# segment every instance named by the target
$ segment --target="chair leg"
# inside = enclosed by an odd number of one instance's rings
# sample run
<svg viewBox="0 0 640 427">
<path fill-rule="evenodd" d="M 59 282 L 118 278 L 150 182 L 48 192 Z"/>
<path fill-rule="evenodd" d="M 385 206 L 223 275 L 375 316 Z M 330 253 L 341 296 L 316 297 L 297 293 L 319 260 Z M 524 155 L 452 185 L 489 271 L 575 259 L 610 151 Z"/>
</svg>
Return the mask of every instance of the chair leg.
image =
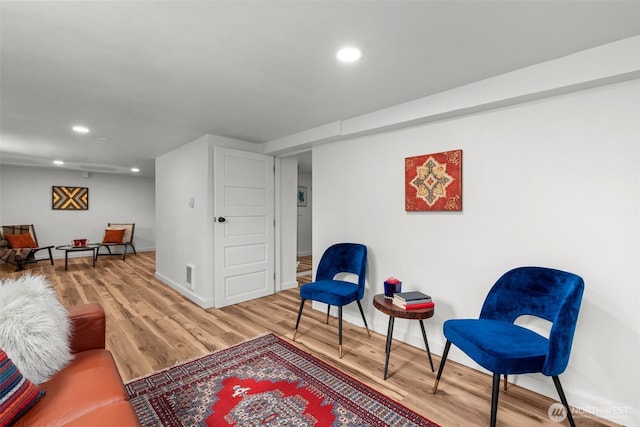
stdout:
<svg viewBox="0 0 640 427">
<path fill-rule="evenodd" d="M 339 353 L 339 358 L 341 359 L 343 355 L 342 344 L 342 306 L 338 306 L 339 328 L 339 349 L 338 347 Z"/>
<path fill-rule="evenodd" d="M 54 262 L 52 256 L 51 248 L 46 248 L 48 249 L 49 259 L 52 266 L 54 265 Z"/>
<path fill-rule="evenodd" d="M 122 260 L 125 261 L 126 257 L 127 249 L 127 245 L 125 244 L 123 248 L 123 256 Z"/>
<path fill-rule="evenodd" d="M 508 384 L 508 380 L 507 379 L 508 375 L 506 373 L 504 376 L 504 391 L 507 391 Z"/>
<path fill-rule="evenodd" d="M 571 426 L 575 427 L 575 423 L 573 418 L 571 412 L 568 402 L 564 393 L 558 376 L 552 376 L 555 386 L 560 398 L 563 405 L 567 413 L 567 417 Z"/>
<path fill-rule="evenodd" d="M 330 312 L 331 305 L 328 304 L 327 307 L 327 311 L 326 322 L 327 326 L 329 324 L 329 320 Z"/>
<path fill-rule="evenodd" d="M 436 394 L 438 385 L 443 371 L 444 366 L 446 362 L 451 343 L 449 340 L 447 340 L 444 349 L 441 359 L 439 368 L 434 385 L 433 390 L 433 394 Z"/>
<path fill-rule="evenodd" d="M 369 337 L 371 336 L 370 331 L 368 328 L 367 322 L 364 314 L 363 309 L 359 300 L 356 301 L 361 314 Z"/>
<path fill-rule="evenodd" d="M 294 332 L 293 339 L 291 340 L 295 341 L 297 335 L 298 329 L 299 324 L 304 306 L 306 300 L 305 299 L 301 299 L 301 301 L 299 311 L 297 318 L 296 324 Z"/>
<path fill-rule="evenodd" d="M 496 423 L 499 392 L 500 386 L 500 374 L 494 372 L 493 377 L 492 393 L 491 408 L 491 412 L 490 427 L 495 427 Z"/>
</svg>

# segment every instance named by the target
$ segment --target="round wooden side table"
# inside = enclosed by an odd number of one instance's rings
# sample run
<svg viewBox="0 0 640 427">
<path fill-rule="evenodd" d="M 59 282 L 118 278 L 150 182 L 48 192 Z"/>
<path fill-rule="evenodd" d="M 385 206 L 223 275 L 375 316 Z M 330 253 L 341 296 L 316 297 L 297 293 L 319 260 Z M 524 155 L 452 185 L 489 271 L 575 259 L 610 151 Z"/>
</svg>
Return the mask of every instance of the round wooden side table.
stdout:
<svg viewBox="0 0 640 427">
<path fill-rule="evenodd" d="M 389 315 L 389 319 L 386 346 L 385 352 L 386 356 L 384 371 L 384 379 L 387 379 L 388 366 L 395 318 L 412 319 L 419 320 L 420 325 L 424 341 L 432 372 L 434 372 L 434 368 L 430 351 L 427 337 L 423 322 L 424 319 L 431 318 L 434 314 L 434 308 L 430 308 L 410 310 L 405 310 L 398 306 L 393 304 L 392 300 L 385 298 L 384 294 L 376 294 L 373 299 L 373 303 L 374 307 L 383 313 Z"/>
</svg>

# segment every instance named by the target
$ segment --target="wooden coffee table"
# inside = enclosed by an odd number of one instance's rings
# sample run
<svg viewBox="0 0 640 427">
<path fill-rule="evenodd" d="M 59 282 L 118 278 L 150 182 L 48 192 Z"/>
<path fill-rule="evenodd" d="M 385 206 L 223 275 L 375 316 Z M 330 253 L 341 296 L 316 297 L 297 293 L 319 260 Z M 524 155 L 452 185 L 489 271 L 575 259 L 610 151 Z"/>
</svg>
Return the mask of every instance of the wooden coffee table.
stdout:
<svg viewBox="0 0 640 427">
<path fill-rule="evenodd" d="M 393 304 L 391 299 L 385 299 L 384 294 L 378 294 L 374 296 L 373 303 L 374 307 L 383 313 L 389 315 L 389 319 L 386 346 L 386 357 L 384 369 L 384 379 L 387 379 L 388 366 L 391 349 L 392 338 L 395 318 L 412 319 L 419 320 L 420 325 L 426 349 L 432 372 L 434 372 L 434 367 L 430 351 L 427 337 L 423 322 L 424 319 L 431 318 L 434 314 L 434 308 L 419 309 L 411 310 L 405 310 Z"/>
<path fill-rule="evenodd" d="M 77 246 L 68 245 L 56 246 L 55 250 L 61 250 L 65 251 L 65 271 L 67 271 L 68 265 L 68 256 L 69 252 L 92 251 L 93 265 L 94 268 L 96 264 L 97 251 L 101 244 L 90 243 L 84 246 L 80 246 L 76 247 Z"/>
</svg>

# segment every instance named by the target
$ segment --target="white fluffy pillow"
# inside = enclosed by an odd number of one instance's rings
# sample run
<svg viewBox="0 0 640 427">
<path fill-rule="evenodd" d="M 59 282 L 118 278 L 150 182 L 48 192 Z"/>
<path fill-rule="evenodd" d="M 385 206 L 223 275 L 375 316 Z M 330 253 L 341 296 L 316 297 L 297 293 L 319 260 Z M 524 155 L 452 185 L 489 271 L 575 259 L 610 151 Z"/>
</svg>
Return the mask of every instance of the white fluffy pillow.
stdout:
<svg viewBox="0 0 640 427">
<path fill-rule="evenodd" d="M 69 349 L 70 335 L 70 323 L 66 309 L 61 305 L 54 291 L 44 276 L 27 274 L 15 280 L 7 279 L 0 282 L 0 348 L 4 350 L 24 376 L 36 384 L 43 383 L 69 363 L 73 357 Z"/>
</svg>

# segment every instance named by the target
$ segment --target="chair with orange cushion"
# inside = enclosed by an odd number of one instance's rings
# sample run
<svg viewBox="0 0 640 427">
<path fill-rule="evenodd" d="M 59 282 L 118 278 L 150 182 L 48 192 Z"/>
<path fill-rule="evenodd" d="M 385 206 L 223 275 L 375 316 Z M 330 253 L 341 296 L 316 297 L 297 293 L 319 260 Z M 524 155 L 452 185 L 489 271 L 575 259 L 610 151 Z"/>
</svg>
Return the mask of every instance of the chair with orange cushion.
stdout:
<svg viewBox="0 0 640 427">
<path fill-rule="evenodd" d="M 118 253 L 112 253 L 111 248 L 114 247 L 123 246 L 122 258 L 124 262 L 126 258 L 127 250 L 128 246 L 132 249 L 134 254 L 137 254 L 133 241 L 135 225 L 135 223 L 108 223 L 101 245 L 97 250 L 96 259 L 100 254 L 100 249 L 104 247 L 108 250 L 108 255 L 121 255 Z"/>
<path fill-rule="evenodd" d="M 17 267 L 17 271 L 24 270 L 25 264 L 32 263 L 48 259 L 53 266 L 54 264 L 51 250 L 53 246 L 39 246 L 33 223 L 27 225 L 4 225 L 0 234 L 0 260 Z M 45 258 L 36 258 L 36 253 L 43 250 L 47 250 L 49 256 Z"/>
</svg>

